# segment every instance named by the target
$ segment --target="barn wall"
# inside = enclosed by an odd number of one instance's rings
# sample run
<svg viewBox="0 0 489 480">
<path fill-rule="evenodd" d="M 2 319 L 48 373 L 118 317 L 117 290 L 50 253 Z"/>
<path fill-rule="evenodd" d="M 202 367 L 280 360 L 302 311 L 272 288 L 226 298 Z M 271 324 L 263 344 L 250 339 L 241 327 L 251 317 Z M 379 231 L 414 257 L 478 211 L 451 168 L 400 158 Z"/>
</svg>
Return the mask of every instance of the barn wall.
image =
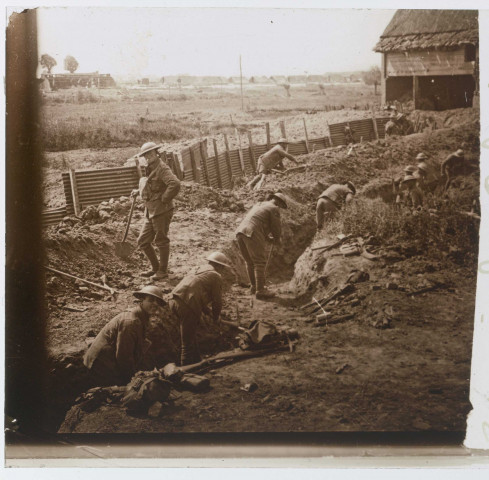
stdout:
<svg viewBox="0 0 489 480">
<path fill-rule="evenodd" d="M 409 76 L 410 77 L 390 77 L 385 80 L 386 95 L 385 96 L 386 102 L 392 102 L 396 100 L 402 102 L 408 101 L 412 99 L 413 89 L 413 78 Z"/>
<path fill-rule="evenodd" d="M 386 71 L 386 77 L 401 76 L 409 76 L 458 75 L 472 75 L 474 71 L 474 62 L 465 62 L 465 48 L 461 48 L 451 51 L 421 51 L 401 52 L 385 53 Z"/>
<path fill-rule="evenodd" d="M 471 75 L 458 75 L 454 76 L 419 77 L 419 92 L 420 102 L 419 107 L 422 109 L 444 110 L 446 109 L 472 107 L 472 103 L 475 87 L 474 77 Z"/>
</svg>

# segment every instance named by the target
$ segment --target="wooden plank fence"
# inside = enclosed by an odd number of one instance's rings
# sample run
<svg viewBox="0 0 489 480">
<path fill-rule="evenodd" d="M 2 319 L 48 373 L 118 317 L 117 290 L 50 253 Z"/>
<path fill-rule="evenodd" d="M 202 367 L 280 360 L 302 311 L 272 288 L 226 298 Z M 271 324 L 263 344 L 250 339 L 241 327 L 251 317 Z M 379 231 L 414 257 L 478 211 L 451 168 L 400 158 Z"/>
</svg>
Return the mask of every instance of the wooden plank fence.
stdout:
<svg viewBox="0 0 489 480">
<path fill-rule="evenodd" d="M 277 144 L 269 142 L 270 125 L 266 123 L 267 144 L 259 145 L 253 143 L 251 132 L 248 132 L 248 146 L 230 151 L 226 134 L 225 136 L 226 151 L 218 152 L 217 143 L 213 140 L 214 156 L 208 157 L 207 140 L 194 143 L 180 152 L 180 158 L 173 152 L 160 152 L 160 154 L 180 180 L 192 181 L 216 188 L 231 189 L 234 183 L 234 178 L 254 174 L 259 157 Z M 88 170 L 74 170 L 62 174 L 62 179 L 66 202 L 64 207 L 43 212 L 42 221 L 45 226 L 58 223 L 64 216 L 78 212 L 89 206 L 122 196 L 129 196 L 132 189 L 137 188 L 141 171 L 135 166 Z M 385 137 L 385 125 L 390 118 L 386 117 L 375 118 L 371 118 L 328 125 L 328 135 L 324 137 L 294 141 L 288 144 L 288 152 L 293 155 L 301 155 L 310 152 L 346 144 L 345 127 L 350 126 L 355 142 L 369 141 Z M 280 125 L 282 133 L 285 133 L 285 125 L 282 120 Z M 307 128 L 304 119 L 304 130 L 307 137 Z M 78 198 L 75 203 L 74 196 Z"/>
</svg>

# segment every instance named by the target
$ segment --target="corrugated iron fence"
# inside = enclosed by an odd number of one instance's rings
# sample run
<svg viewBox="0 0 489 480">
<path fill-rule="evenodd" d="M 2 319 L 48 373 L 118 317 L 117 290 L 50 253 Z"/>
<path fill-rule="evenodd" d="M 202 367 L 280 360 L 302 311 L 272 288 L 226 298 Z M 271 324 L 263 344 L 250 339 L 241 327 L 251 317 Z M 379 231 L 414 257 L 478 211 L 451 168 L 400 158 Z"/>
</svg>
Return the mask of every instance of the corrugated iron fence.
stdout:
<svg viewBox="0 0 489 480">
<path fill-rule="evenodd" d="M 258 158 L 277 143 L 270 143 L 269 126 L 267 124 L 267 144 L 257 145 L 253 144 L 251 132 L 248 132 L 248 146 L 232 150 L 228 146 L 227 136 L 225 136 L 225 152 L 218 152 L 216 140 L 213 140 L 214 155 L 209 157 L 206 139 L 183 149 L 180 153 L 181 162 L 176 154 L 167 152 L 159 152 L 177 177 L 182 180 L 191 181 L 218 188 L 232 188 L 236 177 L 253 174 L 256 170 Z M 136 166 L 110 168 L 91 170 L 71 170 L 62 174 L 62 178 L 66 202 L 65 206 L 43 212 L 43 226 L 59 223 L 65 215 L 76 214 L 88 206 L 122 196 L 129 196 L 132 190 L 138 186 L 141 171 L 136 159 Z M 385 125 L 389 119 L 385 117 L 357 120 L 329 125 L 329 136 L 309 140 L 304 120 L 304 125 L 306 140 L 288 143 L 288 152 L 295 156 L 309 153 L 318 150 L 346 144 L 345 128 L 349 127 L 355 142 L 368 141 L 385 137 Z M 281 122 L 282 135 L 286 136 L 284 123 Z"/>
</svg>

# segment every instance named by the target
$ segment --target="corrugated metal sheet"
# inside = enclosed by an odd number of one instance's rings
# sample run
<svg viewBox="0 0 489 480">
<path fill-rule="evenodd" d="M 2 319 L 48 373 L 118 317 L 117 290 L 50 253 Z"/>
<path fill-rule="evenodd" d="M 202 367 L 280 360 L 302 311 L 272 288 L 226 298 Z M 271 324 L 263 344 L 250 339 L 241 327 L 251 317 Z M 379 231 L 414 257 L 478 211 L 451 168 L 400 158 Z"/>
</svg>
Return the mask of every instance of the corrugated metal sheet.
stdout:
<svg viewBox="0 0 489 480">
<path fill-rule="evenodd" d="M 258 157 L 264 154 L 268 149 L 267 145 L 254 145 L 253 147 L 254 149 L 255 157 L 258 161 Z"/>
<path fill-rule="evenodd" d="M 210 186 L 217 188 L 219 187 L 217 170 L 216 167 L 216 161 L 215 157 L 208 157 L 206 163 L 207 167 L 207 171 L 209 179 Z"/>
<path fill-rule="evenodd" d="M 287 152 L 294 156 L 297 155 L 306 154 L 307 152 L 305 141 L 300 141 L 302 142 L 297 142 L 289 143 L 288 145 Z"/>
<path fill-rule="evenodd" d="M 250 153 L 249 148 L 246 148 L 242 150 L 243 160 L 245 167 L 245 172 L 247 175 L 251 175 L 254 173 L 251 161 L 251 157 Z"/>
<path fill-rule="evenodd" d="M 226 158 L 226 152 L 223 152 L 218 155 L 218 159 L 221 175 L 223 188 L 231 188 L 232 184 L 230 174 L 229 176 L 229 171 Z"/>
<path fill-rule="evenodd" d="M 242 174 L 239 156 L 238 150 L 233 150 L 229 152 L 233 176 L 242 176 Z"/>
<path fill-rule="evenodd" d="M 55 209 L 48 210 L 42 211 L 42 226 L 45 227 L 58 224 L 67 214 L 66 205 Z"/>
</svg>

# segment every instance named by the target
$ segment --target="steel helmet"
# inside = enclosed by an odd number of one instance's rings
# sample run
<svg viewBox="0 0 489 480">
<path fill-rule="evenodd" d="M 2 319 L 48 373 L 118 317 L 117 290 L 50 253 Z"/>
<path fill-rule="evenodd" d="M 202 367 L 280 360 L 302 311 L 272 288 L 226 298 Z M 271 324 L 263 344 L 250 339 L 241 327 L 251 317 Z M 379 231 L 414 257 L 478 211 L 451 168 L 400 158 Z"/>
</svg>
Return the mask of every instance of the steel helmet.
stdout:
<svg viewBox="0 0 489 480">
<path fill-rule="evenodd" d="M 406 182 L 416 180 L 416 177 L 412 175 L 406 175 L 402 181 L 403 183 Z"/>
<path fill-rule="evenodd" d="M 149 295 L 156 298 L 160 301 L 160 305 L 162 306 L 167 304 L 167 301 L 164 299 L 162 290 L 161 289 L 157 287 L 152 285 L 149 285 L 142 288 L 138 291 L 133 292 L 134 296 L 139 299 L 143 299 L 145 295 Z"/>
<path fill-rule="evenodd" d="M 277 143 L 279 144 L 282 143 L 287 144 L 289 143 L 286 138 L 283 137 L 279 139 Z"/>
<path fill-rule="evenodd" d="M 272 194 L 271 198 L 275 198 L 279 200 L 283 205 L 283 208 L 287 209 L 288 207 L 287 203 L 286 198 L 282 193 L 276 193 Z"/>
<path fill-rule="evenodd" d="M 423 153 L 422 152 L 420 153 L 416 156 L 416 160 L 420 161 L 422 160 L 426 160 L 427 158 L 427 156 Z"/>
<path fill-rule="evenodd" d="M 420 170 L 424 172 L 427 172 L 428 170 L 428 165 L 424 162 L 419 162 L 417 166 L 418 170 Z"/>
<path fill-rule="evenodd" d="M 464 155 L 464 153 L 462 149 L 458 149 L 455 153 L 456 156 L 460 157 Z"/>
<path fill-rule="evenodd" d="M 232 268 L 230 264 L 229 259 L 223 253 L 216 251 L 217 252 L 212 252 L 207 258 L 208 261 L 211 262 L 230 268 Z"/>
<path fill-rule="evenodd" d="M 416 170 L 416 166 L 412 165 L 409 165 L 405 167 L 404 170 L 405 173 L 410 174 L 414 173 Z"/>
<path fill-rule="evenodd" d="M 159 148 L 162 146 L 160 145 L 158 145 L 153 142 L 145 142 L 147 143 L 143 144 L 138 155 L 140 156 L 143 155 L 148 152 Z"/>
<path fill-rule="evenodd" d="M 356 194 L 356 188 L 352 182 L 351 181 L 347 181 L 346 184 L 350 190 L 354 193 L 352 194 Z"/>
</svg>

